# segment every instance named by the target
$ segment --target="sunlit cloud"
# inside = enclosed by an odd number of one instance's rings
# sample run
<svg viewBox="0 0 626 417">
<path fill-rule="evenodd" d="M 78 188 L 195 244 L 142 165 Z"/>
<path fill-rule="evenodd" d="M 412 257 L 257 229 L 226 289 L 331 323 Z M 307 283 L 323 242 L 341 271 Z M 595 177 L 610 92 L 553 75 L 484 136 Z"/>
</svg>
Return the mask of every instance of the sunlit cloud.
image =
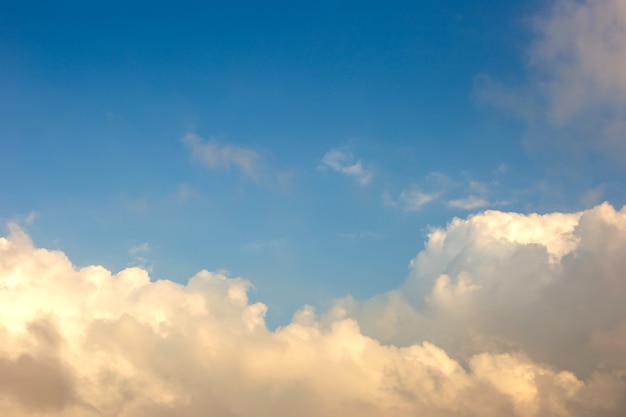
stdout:
<svg viewBox="0 0 626 417">
<path fill-rule="evenodd" d="M 12 225 L 12 234 L 0 241 L 0 410 L 10 416 L 124 416 L 167 415 L 312 416 L 329 415 L 382 417 L 390 415 L 463 416 L 616 416 L 624 412 L 626 358 L 626 283 L 623 273 L 626 267 L 626 213 L 605 204 L 588 211 L 568 214 L 528 215 L 490 211 L 464 219 L 455 219 L 444 229 L 432 229 L 424 249 L 414 258 L 407 282 L 398 289 L 366 301 L 340 300 L 328 311 L 319 315 L 310 307 L 303 307 L 288 324 L 275 330 L 267 329 L 264 318 L 266 305 L 248 300 L 249 280 L 230 277 L 223 272 L 200 271 L 184 285 L 164 280 L 153 281 L 143 268 L 129 268 L 115 274 L 99 266 L 75 267 L 63 252 L 36 248 L 24 232 Z"/>
<path fill-rule="evenodd" d="M 623 273 L 626 263 L 626 207 L 619 212 L 606 203 L 586 211 L 574 213 L 523 214 L 488 211 L 463 219 L 454 219 L 444 228 L 431 230 L 424 250 L 411 261 L 411 273 L 405 284 L 398 289 L 363 302 L 347 299 L 340 302 L 336 308 L 344 318 L 356 318 L 366 335 L 395 344 L 404 345 L 425 341 L 435 343 L 456 358 L 468 358 L 482 351 L 497 352 L 520 351 L 537 361 L 574 372 L 579 378 L 586 378 L 602 370 L 618 374 L 626 370 L 626 331 L 626 305 L 620 301 L 626 294 L 626 280 Z"/>
</svg>

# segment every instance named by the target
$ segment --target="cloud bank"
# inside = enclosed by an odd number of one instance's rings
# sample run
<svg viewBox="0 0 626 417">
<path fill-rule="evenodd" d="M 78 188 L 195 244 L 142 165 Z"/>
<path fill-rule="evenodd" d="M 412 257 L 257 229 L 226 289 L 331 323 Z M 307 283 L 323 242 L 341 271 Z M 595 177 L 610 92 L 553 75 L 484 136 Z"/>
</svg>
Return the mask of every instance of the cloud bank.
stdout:
<svg viewBox="0 0 626 417">
<path fill-rule="evenodd" d="M 152 281 L 144 269 L 130 268 L 114 274 L 98 265 L 77 269 L 62 252 L 37 248 L 19 228 L 0 242 L 0 414 L 14 416 L 290 416 L 530 416 L 622 416 L 626 411 L 626 236 L 626 212 L 604 204 L 590 210 L 572 214 L 527 215 L 489 211 L 464 219 L 453 219 L 445 229 L 432 229 L 424 249 L 413 259 L 410 277 L 401 288 L 366 301 L 339 300 L 331 310 L 318 316 L 309 306 L 296 313 L 290 325 L 271 331 L 264 324 L 265 304 L 248 302 L 249 281 L 202 270 L 184 285 L 164 280 Z"/>
</svg>

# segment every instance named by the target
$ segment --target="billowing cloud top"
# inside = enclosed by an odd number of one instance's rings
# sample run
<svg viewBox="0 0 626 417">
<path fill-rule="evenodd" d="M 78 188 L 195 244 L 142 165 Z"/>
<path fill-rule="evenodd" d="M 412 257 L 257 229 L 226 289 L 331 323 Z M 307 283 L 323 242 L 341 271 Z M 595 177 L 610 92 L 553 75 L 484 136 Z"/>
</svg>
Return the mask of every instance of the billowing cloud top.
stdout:
<svg viewBox="0 0 626 417">
<path fill-rule="evenodd" d="M 626 212 L 605 204 L 585 212 L 572 214 L 526 215 L 488 211 L 431 232 L 424 250 L 412 261 L 412 272 L 404 287 L 366 301 L 342 300 L 319 318 L 309 306 L 300 310 L 289 325 L 271 332 L 264 323 L 265 304 L 249 302 L 246 293 L 250 282 L 203 270 L 183 285 L 168 281 L 151 281 L 146 271 L 135 267 L 113 274 L 98 265 L 77 269 L 62 252 L 36 248 L 21 230 L 14 228 L 10 237 L 0 239 L 0 410 L 2 416 L 294 416 L 618 416 L 626 414 L 626 240 Z"/>
</svg>

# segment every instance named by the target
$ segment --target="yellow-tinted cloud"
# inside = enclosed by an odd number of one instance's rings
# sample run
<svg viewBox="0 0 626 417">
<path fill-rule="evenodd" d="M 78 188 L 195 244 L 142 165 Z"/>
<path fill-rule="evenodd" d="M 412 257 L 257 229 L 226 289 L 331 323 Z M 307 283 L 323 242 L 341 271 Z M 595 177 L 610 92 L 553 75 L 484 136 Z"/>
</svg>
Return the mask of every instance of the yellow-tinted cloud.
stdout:
<svg viewBox="0 0 626 417">
<path fill-rule="evenodd" d="M 624 307 L 614 302 L 624 299 L 624 251 L 626 239 L 626 212 L 604 205 L 583 213 L 528 216 L 490 211 L 464 220 L 456 219 L 445 229 L 432 231 L 425 249 L 413 260 L 413 273 L 404 287 L 366 303 L 344 300 L 320 318 L 308 306 L 296 314 L 291 324 L 273 331 L 264 326 L 265 304 L 248 302 L 249 281 L 203 270 L 183 285 L 166 280 L 152 281 L 144 269 L 130 268 L 114 274 L 99 266 L 76 269 L 62 252 L 36 248 L 19 228 L 0 243 L 0 414 L 10 416 L 273 416 L 501 416 L 616 416 L 625 411 Z M 586 372 L 567 367 L 570 356 L 586 362 Z M 422 304 L 416 303 L 419 279 L 429 281 L 429 290 L 421 294 Z M 379 327 L 390 332 L 387 343 L 380 342 Z"/>
</svg>

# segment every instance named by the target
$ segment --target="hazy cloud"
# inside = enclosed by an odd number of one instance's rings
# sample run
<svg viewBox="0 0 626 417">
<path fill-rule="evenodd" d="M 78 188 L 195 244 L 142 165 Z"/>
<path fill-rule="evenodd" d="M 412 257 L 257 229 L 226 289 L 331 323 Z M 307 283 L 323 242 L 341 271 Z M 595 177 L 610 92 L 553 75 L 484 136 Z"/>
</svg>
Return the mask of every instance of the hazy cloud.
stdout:
<svg viewBox="0 0 626 417">
<path fill-rule="evenodd" d="M 179 185 L 174 194 L 174 198 L 177 202 L 182 203 L 186 203 L 192 200 L 202 199 L 202 194 L 192 186 L 189 184 L 184 183 Z"/>
<path fill-rule="evenodd" d="M 426 193 L 414 188 L 407 190 L 401 191 L 397 198 L 392 198 L 387 192 L 383 196 L 383 200 L 386 205 L 399 208 L 406 212 L 415 212 L 420 210 L 427 204 L 439 197 L 439 193 Z"/>
<path fill-rule="evenodd" d="M 583 1 L 561 0 L 556 2 L 547 15 L 536 18 L 534 22 L 537 38 L 531 49 L 531 67 L 537 70 L 541 79 L 544 83 L 545 92 L 549 102 L 550 118 L 557 123 L 565 123 L 590 109 L 609 105 L 626 111 L 626 69 L 626 3 L 621 0 L 589 0 Z"/>
<path fill-rule="evenodd" d="M 322 168 L 329 168 L 335 171 L 355 178 L 356 181 L 361 185 L 366 185 L 370 183 L 374 175 L 372 171 L 364 166 L 361 160 L 354 157 L 351 152 L 338 149 L 332 149 L 325 154 L 322 159 Z"/>
<path fill-rule="evenodd" d="M 459 208 L 467 210 L 470 210 L 484 207 L 490 204 L 488 201 L 478 196 L 474 195 L 467 196 L 469 197 L 449 201 L 448 204 L 450 207 Z"/>
<path fill-rule="evenodd" d="M 534 149 L 539 150 L 547 144 L 556 145 L 584 159 L 588 149 L 601 151 L 614 158 L 626 157 L 626 55 L 626 3 L 622 0 L 556 0 L 546 13 L 533 19 L 532 28 L 534 39 L 528 50 L 527 80 L 521 85 L 510 85 L 483 74 L 476 77 L 476 94 L 479 100 L 487 102 L 528 122 L 529 129 L 526 141 Z"/>
<path fill-rule="evenodd" d="M 142 243 L 142 244 L 134 246 L 129 249 L 129 254 L 134 255 L 141 253 L 146 253 L 150 251 L 150 245 L 147 243 Z"/>
<path fill-rule="evenodd" d="M 254 150 L 250 148 L 227 145 L 223 145 L 214 140 L 207 142 L 197 135 L 189 133 L 182 138 L 182 142 L 191 149 L 192 159 L 199 162 L 206 167 L 212 170 L 230 170 L 232 166 L 238 168 L 244 176 L 256 182 L 261 181 L 260 162 L 260 155 Z"/>
</svg>

